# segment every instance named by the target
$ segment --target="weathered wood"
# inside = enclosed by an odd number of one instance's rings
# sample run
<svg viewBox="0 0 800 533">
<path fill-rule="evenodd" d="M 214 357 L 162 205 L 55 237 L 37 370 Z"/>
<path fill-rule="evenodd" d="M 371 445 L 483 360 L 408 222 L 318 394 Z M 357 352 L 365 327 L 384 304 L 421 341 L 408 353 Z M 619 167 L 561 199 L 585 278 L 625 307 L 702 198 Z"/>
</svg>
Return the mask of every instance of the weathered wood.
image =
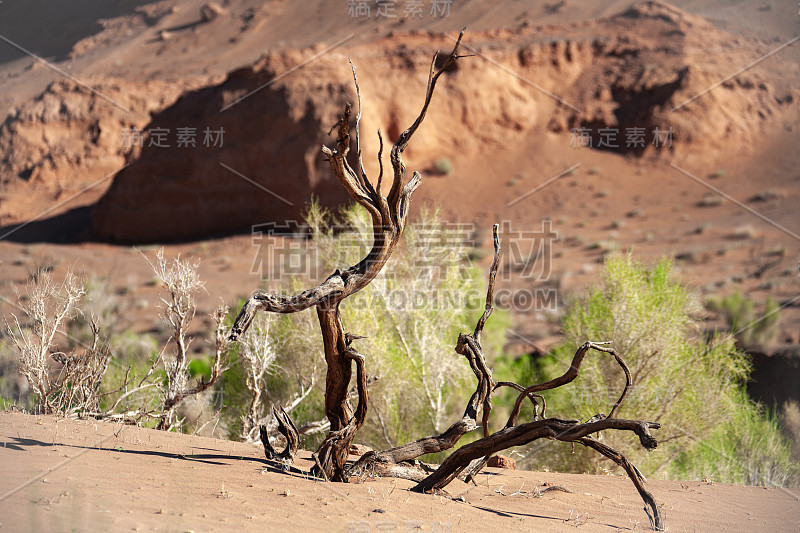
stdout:
<svg viewBox="0 0 800 533">
<path fill-rule="evenodd" d="M 651 493 L 645 489 L 644 484 L 646 480 L 639 470 L 631 463 L 619 452 L 611 448 L 600 442 L 588 437 L 584 437 L 578 440 L 586 446 L 596 450 L 613 461 L 624 469 L 639 493 L 646 505 L 644 509 L 650 520 L 651 528 L 657 531 L 665 531 L 663 520 L 657 504 Z"/>
<path fill-rule="evenodd" d="M 358 173 L 353 169 L 348 160 L 351 139 L 350 132 L 352 109 L 348 102 L 339 121 L 335 148 L 324 146 L 322 150 L 334 174 L 352 199 L 367 210 L 371 216 L 373 229 L 373 244 L 369 253 L 358 263 L 345 270 L 336 270 L 322 283 L 297 295 L 283 295 L 258 291 L 245 303 L 235 321 L 230 336 L 235 341 L 248 327 L 258 311 L 290 313 L 316 307 L 322 335 L 327 367 L 325 401 L 325 411 L 330 423 L 330 433 L 315 454 L 316 466 L 313 473 L 323 478 L 343 480 L 348 448 L 356 432 L 363 422 L 368 404 L 366 389 L 359 386 L 359 408 L 363 407 L 363 412 L 352 413 L 347 401 L 349 384 L 352 374 L 352 361 L 356 360 L 358 372 L 363 372 L 364 359 L 350 348 L 344 332 L 339 309 L 340 303 L 369 284 L 383 268 L 396 246 L 407 223 L 408 209 L 412 195 L 421 183 L 421 176 L 416 171 L 408 180 L 402 154 L 412 137 L 423 121 L 431 102 L 436 83 L 441 75 L 459 56 L 458 51 L 464 31 L 462 30 L 453 49 L 440 68 L 436 69 L 436 55 L 431 63 L 424 103 L 416 121 L 397 138 L 391 151 L 391 162 L 393 171 L 391 187 L 387 196 L 383 196 L 380 190 L 383 176 L 383 167 L 379 157 L 381 171 L 375 188 L 364 170 L 359 144 L 361 109 L 360 90 L 354 66 L 352 70 L 359 106 L 355 121 L 356 146 L 358 162 Z M 382 153 L 383 141 L 379 133 L 380 149 Z"/>
<path fill-rule="evenodd" d="M 587 436 L 605 430 L 632 431 L 638 436 L 641 444 L 647 451 L 657 448 L 657 440 L 650 434 L 650 429 L 658 429 L 661 425 L 655 422 L 618 419 L 612 417 L 626 396 L 632 384 L 630 371 L 622 357 L 603 343 L 587 342 L 578 348 L 569 369 L 561 376 L 547 382 L 524 388 L 514 383 L 502 382 L 494 387 L 509 386 L 520 392 L 505 428 L 459 449 L 448 457 L 431 475 L 419 482 L 412 490 L 420 492 L 428 492 L 442 489 L 467 470 L 466 482 L 473 479 L 475 475 L 486 463 L 491 455 L 508 448 L 523 445 L 541 438 L 546 438 L 570 442 L 579 442 L 611 459 L 627 472 L 646 505 L 645 510 L 654 529 L 663 530 L 663 521 L 654 498 L 644 487 L 645 479 L 641 472 L 619 452 Z M 552 418 L 545 418 L 524 424 L 516 425 L 522 401 L 527 397 L 536 405 L 533 395 L 541 397 L 543 404 L 543 418 L 545 410 L 544 398 L 535 393 L 561 386 L 574 380 L 589 348 L 612 354 L 625 373 L 626 384 L 619 398 L 610 411 L 608 416 L 597 415 L 582 425 L 574 420 L 563 420 Z"/>
<path fill-rule="evenodd" d="M 367 378 L 365 368 L 365 357 L 349 346 L 352 338 L 346 338 L 347 346 L 345 356 L 356 363 L 356 375 L 358 395 L 358 404 L 354 415 L 349 420 L 348 424 L 339 430 L 331 430 L 314 456 L 315 466 L 312 470 L 312 474 L 333 481 L 346 481 L 349 476 L 345 471 L 345 466 L 351 445 L 356 434 L 366 419 L 368 404 L 368 393 Z M 326 468 L 325 465 L 332 465 L 332 469 Z"/>
<path fill-rule="evenodd" d="M 507 422 L 506 427 L 511 427 L 515 425 L 523 402 L 525 398 L 542 391 L 554 389 L 572 382 L 578 375 L 580 367 L 587 352 L 591 349 L 611 354 L 622 368 L 626 378 L 626 384 L 619 398 L 605 418 L 612 418 L 617 409 L 624 399 L 632 386 L 632 380 L 630 371 L 626 363 L 613 348 L 606 347 L 607 342 L 594 342 L 588 341 L 579 347 L 575 354 L 568 370 L 562 375 L 551 380 L 522 389 L 518 396 Z M 496 386 L 508 386 L 512 384 L 504 382 Z"/>
<path fill-rule="evenodd" d="M 266 424 L 260 426 L 260 438 L 264 447 L 266 458 L 273 460 L 278 460 L 288 465 L 292 463 L 297 453 L 299 446 L 299 433 L 292 419 L 282 406 L 274 407 L 273 405 L 272 410 L 273 415 L 277 421 L 278 426 L 278 430 L 284 437 L 286 441 L 285 449 L 281 452 L 277 452 L 270 442 Z"/>
<path fill-rule="evenodd" d="M 593 433 L 610 429 L 631 431 L 637 434 L 642 445 L 649 450 L 657 448 L 657 440 L 649 433 L 651 428 L 658 429 L 660 424 L 652 422 L 617 419 L 603 419 L 582 424 L 573 421 L 551 418 L 504 428 L 497 432 L 460 448 L 448 457 L 433 474 L 412 489 L 419 492 L 427 492 L 444 488 L 448 484 L 473 460 L 490 455 L 511 447 L 524 445 L 541 438 L 548 438 L 570 442 L 577 441 Z"/>
<path fill-rule="evenodd" d="M 493 311 L 493 298 L 495 282 L 501 251 L 499 235 L 499 227 L 496 223 L 493 227 L 494 258 L 490 270 L 485 309 L 472 334 L 460 334 L 454 350 L 466 358 L 478 381 L 475 391 L 468 402 L 462 417 L 441 434 L 427 437 L 381 452 L 373 452 L 362 456 L 350 470 L 351 475 L 359 476 L 366 472 L 387 476 L 400 477 L 417 481 L 424 475 L 424 471 L 408 462 L 422 455 L 439 452 L 450 449 L 466 434 L 478 428 L 478 410 L 482 409 L 482 417 L 481 424 L 484 430 L 484 437 L 489 435 L 488 421 L 491 410 L 491 395 L 494 385 L 492 374 L 486 362 L 482 347 L 479 340 L 486 321 Z"/>
</svg>

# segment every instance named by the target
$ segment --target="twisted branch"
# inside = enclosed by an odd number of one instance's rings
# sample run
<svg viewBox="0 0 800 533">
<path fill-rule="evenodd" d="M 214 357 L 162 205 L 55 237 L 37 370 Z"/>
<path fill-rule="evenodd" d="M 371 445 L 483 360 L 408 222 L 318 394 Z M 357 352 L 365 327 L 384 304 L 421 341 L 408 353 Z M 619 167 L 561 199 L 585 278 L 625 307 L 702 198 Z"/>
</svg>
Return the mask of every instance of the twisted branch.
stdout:
<svg viewBox="0 0 800 533">
<path fill-rule="evenodd" d="M 404 478 L 419 481 L 428 474 L 423 465 L 407 463 L 422 455 L 440 452 L 454 447 L 464 435 L 478 428 L 477 416 L 479 408 L 483 409 L 482 425 L 485 437 L 489 435 L 488 420 L 491 409 L 491 394 L 494 384 L 491 372 L 487 365 L 479 337 L 487 319 L 493 311 L 493 297 L 496 274 L 498 269 L 501 250 L 499 236 L 499 227 L 496 223 L 493 227 L 493 238 L 495 253 L 490 272 L 485 309 L 473 334 L 460 334 L 455 351 L 466 358 L 478 381 L 475 391 L 468 402 L 462 417 L 441 434 L 427 437 L 381 452 L 369 452 L 363 455 L 350 470 L 351 474 L 359 476 L 365 472 L 379 475 Z"/>
<path fill-rule="evenodd" d="M 282 452 L 278 452 L 272 445 L 269 440 L 268 430 L 266 425 L 260 425 L 260 438 L 264 447 L 266 458 L 273 460 L 278 460 L 287 465 L 292 463 L 299 447 L 299 432 L 291 418 L 282 406 L 274 407 L 273 405 L 272 410 L 273 415 L 277 421 L 278 427 L 278 431 L 286 438 L 286 444 L 285 448 Z"/>
<path fill-rule="evenodd" d="M 355 67 L 351 65 L 359 108 L 355 121 L 357 173 L 348 162 L 352 106 L 346 103 L 342 118 L 332 130 L 338 128 L 335 147 L 321 147 L 334 174 L 352 199 L 367 210 L 371 216 L 373 229 L 373 245 L 368 254 L 358 263 L 345 270 L 336 270 L 322 283 L 297 295 L 283 295 L 257 290 L 242 308 L 234 323 L 229 339 L 235 340 L 246 331 L 258 311 L 293 313 L 316 306 L 323 339 L 327 367 L 325 401 L 325 411 L 330 423 L 330 433 L 315 455 L 317 474 L 327 479 L 343 480 L 347 451 L 357 430 L 363 424 L 368 404 L 363 357 L 350 347 L 351 339 L 345 335 L 338 306 L 344 299 L 365 287 L 376 277 L 390 257 L 407 223 L 408 209 L 412 195 L 421 183 L 421 175 L 416 172 L 407 180 L 402 154 L 427 113 L 438 77 L 459 57 L 458 51 L 463 35 L 463 30 L 450 54 L 439 70 L 435 69 L 436 55 L 431 65 L 423 107 L 415 121 L 396 141 L 391 152 L 393 176 L 390 192 L 385 198 L 381 193 L 383 140 L 379 133 L 379 161 L 381 168 L 377 188 L 373 186 L 364 169 L 359 140 L 359 125 L 362 111 L 360 92 Z M 357 362 L 359 405 L 354 417 L 347 400 L 353 361 Z"/>
</svg>

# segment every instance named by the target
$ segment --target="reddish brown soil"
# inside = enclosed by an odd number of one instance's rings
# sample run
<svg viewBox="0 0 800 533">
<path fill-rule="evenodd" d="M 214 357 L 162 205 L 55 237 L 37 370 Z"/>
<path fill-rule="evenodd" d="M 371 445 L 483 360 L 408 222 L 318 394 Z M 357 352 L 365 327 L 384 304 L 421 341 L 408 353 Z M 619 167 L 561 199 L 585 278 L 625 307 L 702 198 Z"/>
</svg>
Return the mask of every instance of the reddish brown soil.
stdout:
<svg viewBox="0 0 800 533">
<path fill-rule="evenodd" d="M 469 25 L 465 43 L 484 56 L 464 58 L 458 71 L 445 77 L 425 124 L 405 155 L 410 169 L 422 170 L 425 178 L 412 206 L 439 205 L 449 218 L 484 228 L 506 219 L 512 229 L 539 229 L 542 219 L 551 219 L 558 235 L 551 279 L 564 299 L 594 279 L 598 261 L 609 248 L 633 250 L 638 258 L 676 257 L 678 275 L 702 294 L 719 294 L 741 289 L 760 306 L 769 294 L 784 304 L 797 295 L 799 180 L 797 142 L 797 45 L 789 46 L 673 113 L 669 110 L 790 40 L 798 19 L 785 5 L 759 9 L 745 3 L 687 2 L 642 4 L 630 12 L 631 2 L 600 2 L 590 7 L 542 2 L 502 2 L 491 10 L 479 2 L 466 2 L 445 18 L 398 21 L 350 19 L 344 6 L 317 17 L 322 10 L 286 2 L 259 3 L 243 1 L 227 3 L 225 15 L 207 24 L 197 24 L 200 2 L 160 2 L 103 23 L 103 30 L 73 42 L 53 40 L 41 45 L 55 61 L 69 56 L 69 71 L 133 113 L 129 113 L 28 58 L 1 65 L 9 118 L 0 131 L 4 171 L 0 202 L 0 277 L 5 283 L 4 298 L 10 299 L 36 263 L 49 260 L 60 274 L 70 267 L 109 279 L 115 290 L 129 294 L 135 323 L 153 323 L 148 304 L 156 301 L 149 268 L 131 248 L 86 243 L 93 218 L 95 236 L 173 240 L 282 219 L 286 205 L 219 166 L 219 161 L 174 150 L 141 154 L 120 148 L 123 128 L 148 126 L 150 115 L 171 117 L 173 127 L 194 110 L 204 110 L 202 93 L 180 94 L 208 85 L 212 95 L 233 69 L 243 67 L 242 72 L 283 73 L 354 33 L 336 49 L 277 81 L 288 109 L 286 125 L 298 140 L 287 149 L 240 138 L 226 164 L 288 196 L 299 211 L 312 190 L 328 203 L 342 201 L 317 151 L 347 94 L 352 95 L 346 56 L 359 65 L 365 110 L 363 127 L 367 171 L 375 175 L 376 127 L 393 136 L 416 115 L 431 50 L 451 46 L 454 31 Z M 643 157 L 572 147 L 568 128 L 584 124 L 625 128 L 639 119 L 614 118 L 612 111 L 627 97 L 592 88 L 615 86 L 618 91 L 662 91 L 687 66 L 690 74 L 666 105 L 649 107 L 650 126 L 677 128 L 672 152 L 649 147 Z M 170 247 L 169 251 L 202 257 L 209 290 L 202 309 L 209 312 L 218 301 L 249 294 L 260 282 L 249 270 L 257 250 L 248 234 Z M 784 308 L 779 343 L 797 343 L 800 320 L 797 301 Z M 519 317 L 519 333 L 528 338 L 548 337 L 553 333 L 541 314 Z M 452 174 L 440 178 L 429 170 L 437 157 L 450 158 Z M 34 16 L 46 26 L 57 11 L 32 14 L 14 6 L 20 24 Z M 683 170 L 740 202 L 704 200 L 711 191 Z M 339 92 L 328 101 L 315 84 L 328 75 Z M 314 123 L 292 122 L 312 100 L 316 110 Z M 257 108 L 236 119 L 258 133 Z M 531 83 L 572 103 L 580 112 L 561 106 Z M 114 180 L 117 194 L 109 194 L 95 214 L 91 208 Z M 115 181 L 113 172 L 127 160 L 130 165 Z M 82 13 L 88 28 L 96 27 L 90 13 Z M 172 32 L 168 40 L 158 38 L 162 29 Z M 550 180 L 578 164 L 571 174 Z"/>
</svg>

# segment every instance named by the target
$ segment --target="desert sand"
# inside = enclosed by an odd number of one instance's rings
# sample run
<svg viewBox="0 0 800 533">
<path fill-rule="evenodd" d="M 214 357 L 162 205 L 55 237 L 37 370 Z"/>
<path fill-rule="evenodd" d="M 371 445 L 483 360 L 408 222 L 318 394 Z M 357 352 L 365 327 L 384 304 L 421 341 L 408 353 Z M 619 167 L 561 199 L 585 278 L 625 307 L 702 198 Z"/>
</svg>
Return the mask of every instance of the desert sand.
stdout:
<svg viewBox="0 0 800 533">
<path fill-rule="evenodd" d="M 472 486 L 456 481 L 448 487 L 449 496 L 410 493 L 411 482 L 394 479 L 369 479 L 357 484 L 334 484 L 311 479 L 302 474 L 311 467 L 310 453 L 303 451 L 290 472 L 265 459 L 259 446 L 196 436 L 174 434 L 136 427 L 3 412 L 0 416 L 0 455 L 3 493 L 0 497 L 0 522 L 3 531 L 238 531 L 524 531 L 646 531 L 650 526 L 634 486 L 624 477 L 532 472 L 487 468 Z M 711 532 L 796 531 L 800 522 L 800 495 L 795 489 L 734 486 L 709 482 L 650 481 L 647 486 L 662 507 L 668 531 Z M 552 490 L 536 493 L 556 485 L 572 492 Z"/>
</svg>

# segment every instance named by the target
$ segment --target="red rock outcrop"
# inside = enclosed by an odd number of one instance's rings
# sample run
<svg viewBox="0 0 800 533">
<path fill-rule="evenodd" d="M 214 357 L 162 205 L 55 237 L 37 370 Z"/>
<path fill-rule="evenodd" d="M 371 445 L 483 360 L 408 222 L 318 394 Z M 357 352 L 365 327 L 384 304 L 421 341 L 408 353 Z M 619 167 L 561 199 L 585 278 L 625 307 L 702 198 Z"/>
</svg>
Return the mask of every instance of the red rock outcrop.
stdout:
<svg viewBox="0 0 800 533">
<path fill-rule="evenodd" d="M 127 164 L 94 209 L 91 230 L 94 238 L 119 242 L 177 241 L 248 230 L 252 225 L 299 219 L 311 195 L 331 207 L 348 201 L 319 150 L 347 101 L 355 103 L 348 54 L 357 67 L 363 97 L 362 144 L 367 171 L 376 175 L 377 129 L 381 128 L 387 148 L 416 115 L 426 80 L 431 49 L 447 48 L 453 36 L 414 31 L 327 53 L 323 45 L 300 51 L 287 49 L 267 54 L 253 65 L 231 72 L 224 81 L 175 96 L 183 87 L 104 82 L 103 91 L 136 111 L 135 116 L 118 114 L 113 106 L 96 104 L 98 96 L 61 81 L 0 126 L 0 168 L 7 180 L 16 177 L 46 186 L 78 178 L 90 182 L 120 166 L 124 156 Z M 741 67 L 741 59 L 769 51 L 775 45 L 742 39 L 717 29 L 701 18 L 660 2 L 646 2 L 612 18 L 560 27 L 522 27 L 470 34 L 464 41 L 477 56 L 462 59 L 443 79 L 425 124 L 406 153 L 410 167 L 423 171 L 445 155 L 465 168 L 488 157 L 495 147 L 518 146 L 520 150 L 535 150 L 536 140 L 548 135 L 568 149 L 575 130 L 584 128 L 594 147 L 641 157 L 668 157 L 746 149 L 761 133 L 765 124 L 797 115 L 798 91 L 773 80 L 774 89 L 757 71 L 745 71 L 722 84 L 718 83 Z M 143 130 L 142 147 L 126 151 L 120 146 L 124 129 L 133 127 Z M 671 146 L 656 148 L 652 145 L 656 131 L 672 130 Z M 625 134 L 634 127 L 642 130 L 645 145 L 629 146 Z M 601 130 L 616 131 L 615 146 L 601 143 Z M 180 142 L 180 131 L 193 131 L 194 147 Z M 153 130 L 167 132 L 161 146 L 155 146 Z M 222 133 L 216 145 L 205 137 L 205 130 Z"/>
</svg>

